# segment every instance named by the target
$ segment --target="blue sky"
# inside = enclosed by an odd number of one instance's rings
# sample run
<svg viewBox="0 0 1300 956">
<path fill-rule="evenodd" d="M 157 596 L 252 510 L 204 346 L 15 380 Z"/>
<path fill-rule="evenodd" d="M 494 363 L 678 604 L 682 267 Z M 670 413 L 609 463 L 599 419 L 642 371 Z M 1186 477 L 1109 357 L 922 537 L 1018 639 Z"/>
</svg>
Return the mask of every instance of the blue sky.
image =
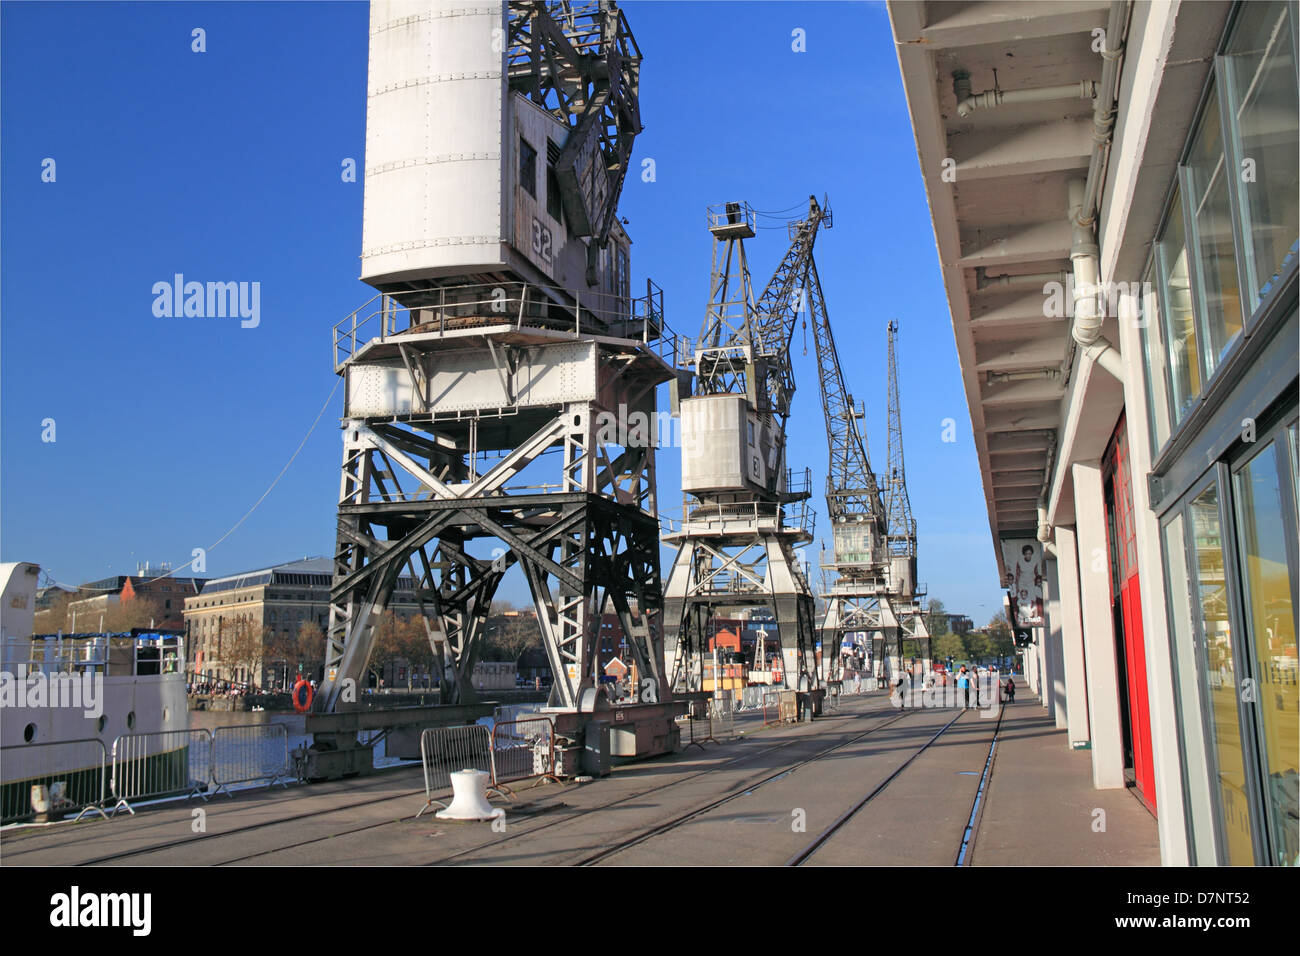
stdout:
<svg viewBox="0 0 1300 956">
<path fill-rule="evenodd" d="M 358 278 L 363 184 L 340 180 L 345 157 L 363 164 L 368 11 L 362 3 L 6 4 L 0 7 L 0 403 L 0 557 L 37 562 L 67 583 L 134 571 L 138 561 L 183 563 L 221 537 L 260 497 L 299 444 L 335 384 L 329 349 L 330 326 L 373 294 Z M 633 168 L 653 157 L 657 181 L 629 177 L 620 209 L 633 239 L 634 287 L 647 275 L 663 287 L 670 325 L 693 338 L 708 295 L 710 244 L 703 211 L 709 203 L 741 198 L 761 210 L 782 210 L 828 193 L 835 225 L 818 239 L 817 264 L 851 391 L 865 403 L 873 467 L 884 470 L 886 447 L 886 324 L 896 317 L 909 493 L 920 528 L 920 577 L 947 606 L 984 622 L 1000 608 L 1000 589 L 936 250 L 885 8 L 882 4 L 630 2 L 623 5 L 644 55 L 641 107 L 645 131 L 637 140 Z M 333 550 L 342 401 L 337 392 L 299 456 L 261 506 L 206 558 L 208 577 Z M 156 317 L 152 286 L 178 273 L 197 280 L 260 282 L 260 325 L 242 329 L 238 318 Z M 813 354 L 795 337 L 797 393 L 789 460 L 824 482 L 827 457 Z M 756 283 L 764 283 L 785 249 L 785 230 L 770 230 L 749 243 Z M 660 502 L 669 514 L 681 510 L 677 452 L 660 452 Z M 523 602 L 527 590 L 517 577 L 501 596 Z M 205 29 L 207 52 L 191 52 L 191 30 Z M 957 442 L 940 439 L 946 418 L 955 419 Z M 795 29 L 805 31 L 806 52 L 791 50 Z M 42 441 L 45 419 L 55 420 L 55 442 Z M 55 160 L 53 182 L 41 181 L 46 158 Z M 813 500 L 824 533 L 825 501 Z"/>
</svg>

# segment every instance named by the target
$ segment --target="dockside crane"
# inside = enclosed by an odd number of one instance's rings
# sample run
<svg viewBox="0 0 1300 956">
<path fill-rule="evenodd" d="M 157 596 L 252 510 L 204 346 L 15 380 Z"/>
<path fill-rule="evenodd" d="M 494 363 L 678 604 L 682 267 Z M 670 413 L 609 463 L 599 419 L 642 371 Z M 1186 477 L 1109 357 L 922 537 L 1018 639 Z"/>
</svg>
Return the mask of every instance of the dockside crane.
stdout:
<svg viewBox="0 0 1300 956">
<path fill-rule="evenodd" d="M 781 683 L 799 691 L 806 715 L 820 711 L 822 688 L 815 656 L 815 612 L 812 591 L 794 548 L 812 541 L 811 512 L 805 505 L 812 492 L 807 471 L 797 480 L 786 468 L 786 432 L 795 386 L 789 348 L 805 299 L 807 276 L 818 231 L 831 225 L 830 209 L 810 196 L 807 216 L 789 224 L 790 246 L 761 294 L 754 300 L 744 240 L 755 236 L 756 216 L 746 203 L 726 203 L 708 210 L 713 246 L 710 299 L 697 343 L 679 362 L 685 367 L 673 397 L 683 432 L 683 514 L 680 526 L 669 528 L 664 540 L 679 546 L 665 594 L 665 647 L 673 652 L 673 686 L 686 693 L 704 690 L 704 660 L 718 607 L 765 607 L 773 614 L 782 650 Z"/>
<path fill-rule="evenodd" d="M 823 656 L 830 680 L 837 677 L 841 652 L 846 635 L 870 636 L 875 675 L 884 676 L 886 658 L 890 675 L 900 670 L 903 639 L 922 640 L 922 658 L 929 660 L 928 632 L 915 595 L 916 532 L 904 479 L 896 368 L 890 332 L 889 437 L 889 470 L 882 485 L 871 468 L 866 434 L 860 425 L 866 409 L 856 404 L 847 387 L 814 260 L 809 259 L 805 286 L 815 341 L 829 453 L 826 495 L 832 533 L 832 554 L 822 554 L 822 567 L 836 576 L 826 589 L 827 611 L 822 627 Z"/>
</svg>

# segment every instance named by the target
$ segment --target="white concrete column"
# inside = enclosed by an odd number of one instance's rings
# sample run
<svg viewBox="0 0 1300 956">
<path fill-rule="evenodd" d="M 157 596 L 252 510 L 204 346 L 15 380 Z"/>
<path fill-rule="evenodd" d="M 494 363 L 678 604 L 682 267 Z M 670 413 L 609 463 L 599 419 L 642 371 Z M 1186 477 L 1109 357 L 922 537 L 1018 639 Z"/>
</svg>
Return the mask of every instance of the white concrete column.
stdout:
<svg viewBox="0 0 1300 956">
<path fill-rule="evenodd" d="M 1050 577 L 1044 574 L 1044 626 L 1035 630 L 1035 637 L 1042 662 L 1042 674 L 1040 694 L 1040 703 L 1049 716 L 1054 716 L 1053 685 L 1056 663 L 1050 638 L 1052 622 L 1051 603 L 1054 596 L 1051 588 Z"/>
<path fill-rule="evenodd" d="M 1155 320 L 1154 292 L 1145 312 L 1136 296 L 1124 295 L 1120 302 L 1119 340 L 1125 367 L 1125 403 L 1141 597 L 1143 633 L 1155 782 L 1157 818 L 1162 864 L 1185 867 L 1189 861 L 1173 674 L 1174 670 L 1166 618 L 1166 585 L 1158 518 L 1150 509 L 1147 478 L 1151 467 L 1151 443 L 1141 343 L 1141 322 Z M 1161 415 L 1167 415 L 1163 382 L 1158 382 L 1154 391 Z M 1151 371 L 1160 374 L 1158 365 Z"/>
<path fill-rule="evenodd" d="M 1068 737 L 1069 746 L 1076 748 L 1087 746 L 1090 740 L 1086 671 L 1080 608 L 1076 539 L 1074 528 L 1058 527 L 1054 530 L 1058 554 L 1058 579 L 1060 587 L 1062 653 Z"/>
<path fill-rule="evenodd" d="M 1115 639 L 1113 624 L 1102 475 L 1099 462 L 1077 462 L 1072 465 L 1078 545 L 1080 592 L 1092 751 L 1093 785 L 1099 789 L 1124 788 L 1123 751 Z"/>
<path fill-rule="evenodd" d="M 1049 680 L 1048 697 L 1050 701 L 1049 715 L 1053 717 L 1057 729 L 1066 729 L 1067 723 L 1065 701 L 1065 686 L 1062 631 L 1061 622 L 1063 613 L 1061 608 L 1058 561 L 1050 558 L 1047 562 L 1047 580 L 1048 588 L 1046 644 L 1052 665 L 1052 672 Z"/>
</svg>

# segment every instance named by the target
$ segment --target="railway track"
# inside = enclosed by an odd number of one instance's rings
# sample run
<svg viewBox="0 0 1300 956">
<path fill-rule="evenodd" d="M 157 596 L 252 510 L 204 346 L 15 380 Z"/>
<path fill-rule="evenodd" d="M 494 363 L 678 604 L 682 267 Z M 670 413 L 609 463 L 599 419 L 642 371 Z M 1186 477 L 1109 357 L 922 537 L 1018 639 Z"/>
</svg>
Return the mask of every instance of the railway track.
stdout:
<svg viewBox="0 0 1300 956">
<path fill-rule="evenodd" d="M 590 866 L 603 862 L 627 850 L 671 832 L 767 785 L 851 745 L 912 714 L 924 712 L 912 710 L 901 714 L 868 731 L 826 748 L 794 764 L 782 768 L 756 781 L 630 836 L 577 861 L 577 865 Z M 785 862 L 786 866 L 800 866 L 812 858 L 869 804 L 879 796 L 964 715 L 964 711 L 958 713 L 911 753 L 905 761 L 843 812 L 804 847 Z M 987 784 L 991 776 L 1002 713 L 1000 708 L 997 725 L 967 824 L 963 832 L 956 865 L 968 865 L 983 808 Z"/>
<path fill-rule="evenodd" d="M 838 833 L 864 808 L 873 801 L 963 715 L 965 710 L 946 724 L 921 746 L 898 768 L 864 796 L 848 808 L 805 847 L 786 862 L 786 866 L 801 866 L 810 859 Z M 1000 705 L 997 723 L 970 814 L 954 864 L 960 866 L 969 864 L 969 850 L 973 846 L 983 808 L 983 799 L 992 768 L 1003 711 Z"/>
</svg>

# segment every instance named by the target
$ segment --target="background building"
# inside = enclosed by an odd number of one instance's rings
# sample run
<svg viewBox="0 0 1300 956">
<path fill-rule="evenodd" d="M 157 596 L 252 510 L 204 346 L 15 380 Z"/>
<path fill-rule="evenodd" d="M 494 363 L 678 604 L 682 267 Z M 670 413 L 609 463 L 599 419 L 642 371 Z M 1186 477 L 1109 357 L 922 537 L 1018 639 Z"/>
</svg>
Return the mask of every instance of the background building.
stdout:
<svg viewBox="0 0 1300 956">
<path fill-rule="evenodd" d="M 35 626 L 37 633 L 111 631 L 124 631 L 136 626 L 178 630 L 183 627 L 184 603 L 187 597 L 197 594 L 204 583 L 204 578 L 173 576 L 169 565 L 139 565 L 137 575 L 119 575 L 81 584 L 73 591 L 57 586 L 44 589 L 38 599 Z"/>
<path fill-rule="evenodd" d="M 302 632 L 304 625 L 314 625 L 320 632 L 320 653 L 323 660 L 325 630 L 328 624 L 330 587 L 332 582 L 333 560 L 319 556 L 208 580 L 200 593 L 185 600 L 184 619 L 190 636 L 187 646 L 188 670 L 204 677 L 266 686 L 282 682 L 286 667 L 291 675 L 297 668 L 297 662 L 271 659 L 276 655 L 267 652 L 267 643 L 287 645 Z M 391 610 L 410 616 L 417 611 L 410 577 L 400 577 Z"/>
</svg>

